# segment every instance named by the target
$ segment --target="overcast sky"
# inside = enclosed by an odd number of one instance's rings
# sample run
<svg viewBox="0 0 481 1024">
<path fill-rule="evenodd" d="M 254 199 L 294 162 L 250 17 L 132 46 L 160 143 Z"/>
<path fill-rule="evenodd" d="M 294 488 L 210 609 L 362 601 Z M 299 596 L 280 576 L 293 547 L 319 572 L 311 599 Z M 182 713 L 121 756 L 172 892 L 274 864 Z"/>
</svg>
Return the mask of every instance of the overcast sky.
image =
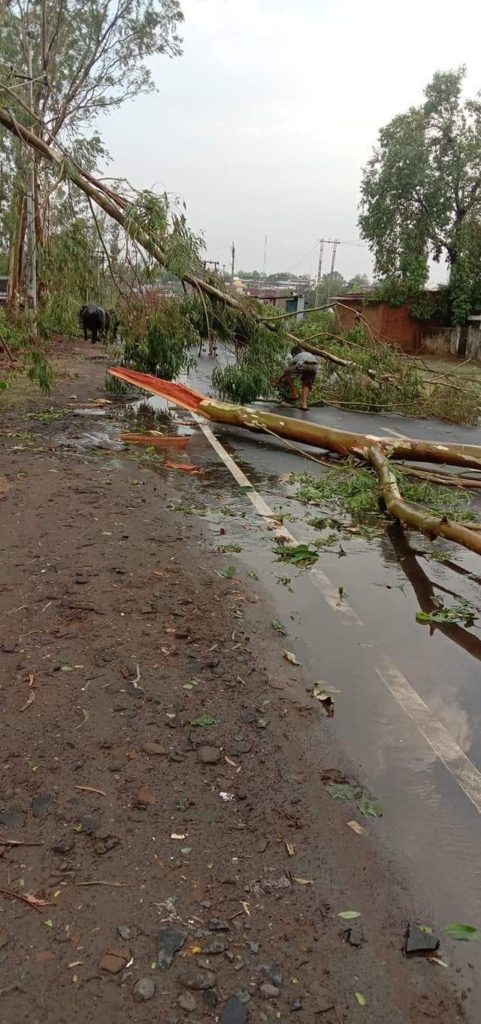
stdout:
<svg viewBox="0 0 481 1024">
<path fill-rule="evenodd" d="M 263 269 L 265 234 L 267 238 L 267 271 L 316 272 L 318 239 L 323 236 L 351 243 L 358 239 L 357 214 L 361 168 L 369 157 L 379 127 L 412 104 L 422 101 L 422 90 L 435 70 L 468 65 L 468 92 L 481 89 L 481 6 L 478 0 L 405 0 L 401 3 L 370 0 L 184 0 L 184 55 L 174 60 L 159 58 L 151 63 L 158 93 L 137 99 L 109 117 L 100 127 L 113 158 L 110 173 L 128 176 L 138 187 L 158 186 L 184 195 L 190 226 L 206 235 L 206 257 L 229 263 L 231 241 L 236 244 L 238 270 Z M 337 269 L 347 277 L 371 270 L 368 248 L 345 244 L 338 248 Z M 326 246 L 324 270 L 329 270 L 330 252 Z"/>
</svg>

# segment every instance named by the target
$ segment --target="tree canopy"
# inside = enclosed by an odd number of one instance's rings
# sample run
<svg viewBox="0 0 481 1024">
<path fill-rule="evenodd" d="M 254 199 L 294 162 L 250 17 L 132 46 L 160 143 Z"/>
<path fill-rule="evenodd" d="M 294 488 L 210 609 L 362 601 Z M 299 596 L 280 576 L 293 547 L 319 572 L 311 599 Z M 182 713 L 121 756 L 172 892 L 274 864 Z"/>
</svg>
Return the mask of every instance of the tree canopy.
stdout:
<svg viewBox="0 0 481 1024">
<path fill-rule="evenodd" d="M 44 141 L 67 147 L 70 155 L 85 167 L 94 170 L 107 155 L 96 125 L 97 117 L 141 93 L 153 90 L 154 84 L 147 60 L 155 55 L 178 56 L 181 52 L 179 28 L 183 18 L 179 0 L 19 0 L 13 0 L 3 12 L 0 40 L 0 98 L 20 123 L 28 124 Z M 4 239 L 2 248 L 10 251 L 10 284 L 13 295 L 18 290 L 25 265 L 23 246 L 25 227 L 26 160 L 20 144 L 9 133 L 0 131 L 0 160 L 2 167 L 0 186 L 0 237 Z M 40 261 L 55 215 L 52 204 L 62 190 L 62 177 L 36 162 L 36 202 L 37 254 Z M 29 102 L 28 50 L 32 57 L 33 105 Z"/>
<path fill-rule="evenodd" d="M 462 67 L 456 70 L 436 73 L 424 92 L 424 103 L 397 116 L 380 130 L 378 144 L 363 173 L 359 222 L 362 236 L 367 239 L 374 257 L 376 275 L 398 285 L 408 294 L 424 287 L 428 281 L 430 261 L 446 263 L 449 271 L 450 316 L 454 323 L 463 323 L 471 311 L 481 303 L 481 102 L 479 98 L 465 99 L 462 93 L 466 69 Z"/>
</svg>

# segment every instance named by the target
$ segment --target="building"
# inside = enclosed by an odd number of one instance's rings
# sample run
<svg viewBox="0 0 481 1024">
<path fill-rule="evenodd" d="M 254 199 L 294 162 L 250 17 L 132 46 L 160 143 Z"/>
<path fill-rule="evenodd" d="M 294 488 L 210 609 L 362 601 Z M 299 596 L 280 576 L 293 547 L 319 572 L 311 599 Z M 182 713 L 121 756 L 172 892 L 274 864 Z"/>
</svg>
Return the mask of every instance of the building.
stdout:
<svg viewBox="0 0 481 1024">
<path fill-rule="evenodd" d="M 414 318 L 408 305 L 403 305 L 395 307 L 384 301 L 377 301 L 362 293 L 354 293 L 333 298 L 333 308 L 340 327 L 342 331 L 349 331 L 361 321 L 360 313 L 372 329 L 376 338 L 391 344 L 396 344 L 406 352 L 413 354 L 420 350 L 423 327 L 423 322 Z"/>
<path fill-rule="evenodd" d="M 291 288 L 281 287 L 249 286 L 246 293 L 249 298 L 254 298 L 263 305 L 275 307 L 279 312 L 296 314 L 296 319 L 303 319 L 304 315 L 304 293 Z"/>
</svg>

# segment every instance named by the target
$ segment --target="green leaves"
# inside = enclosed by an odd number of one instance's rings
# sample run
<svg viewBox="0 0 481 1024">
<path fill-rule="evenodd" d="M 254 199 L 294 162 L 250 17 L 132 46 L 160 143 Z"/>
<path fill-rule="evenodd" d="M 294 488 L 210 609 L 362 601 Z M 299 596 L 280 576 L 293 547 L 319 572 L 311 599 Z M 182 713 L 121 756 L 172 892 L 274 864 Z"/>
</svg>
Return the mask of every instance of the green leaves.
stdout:
<svg viewBox="0 0 481 1024">
<path fill-rule="evenodd" d="M 228 579 L 234 579 L 236 575 L 236 567 L 231 565 L 224 570 L 218 571 L 217 575 L 223 578 Z"/>
<path fill-rule="evenodd" d="M 218 720 L 213 717 L 208 715 L 204 715 L 194 720 L 190 723 L 192 727 L 197 727 L 201 728 L 215 726 L 219 724 Z"/>
<path fill-rule="evenodd" d="M 425 103 L 398 115 L 380 130 L 377 148 L 364 170 L 361 188 L 361 213 L 359 221 L 362 236 L 367 239 L 374 255 L 376 276 L 392 284 L 405 294 L 423 289 L 428 279 L 429 261 L 447 261 L 451 269 L 449 302 L 452 323 L 462 323 L 479 299 L 481 284 L 480 258 L 481 250 L 480 226 L 481 222 L 481 124 L 479 101 L 462 100 L 462 86 L 466 68 L 460 68 L 455 71 L 437 72 L 425 90 Z"/>
<path fill-rule="evenodd" d="M 279 544 L 275 549 L 275 553 L 278 561 L 290 563 L 301 569 L 305 569 L 314 564 L 319 559 L 319 554 L 317 550 L 306 544 L 301 544 L 294 546 Z"/>
<path fill-rule="evenodd" d="M 349 910 L 341 912 L 337 916 L 343 920 L 353 920 L 358 918 L 361 916 L 360 912 Z"/>
<path fill-rule="evenodd" d="M 476 928 L 472 926 L 463 924 L 452 924 L 445 927 L 444 931 L 452 938 L 461 941 L 479 941 L 481 938 L 481 932 Z"/>
<path fill-rule="evenodd" d="M 272 627 L 279 633 L 283 636 L 287 636 L 287 631 L 285 626 L 283 624 L 279 619 L 274 619 L 272 622 Z"/>
<path fill-rule="evenodd" d="M 447 624 L 455 622 L 461 622 L 466 626 L 472 626 L 478 616 L 475 608 L 467 602 L 463 601 L 458 605 L 449 607 L 445 607 L 441 601 L 437 601 L 439 607 L 435 610 L 428 612 L 421 611 L 416 614 L 416 622 L 423 624 Z"/>
<path fill-rule="evenodd" d="M 355 803 L 360 813 L 367 818 L 372 818 L 381 817 L 383 813 L 383 808 L 379 801 L 372 797 L 367 790 L 360 786 L 347 783 L 337 783 L 333 782 L 327 784 L 325 787 L 331 798 Z"/>
</svg>

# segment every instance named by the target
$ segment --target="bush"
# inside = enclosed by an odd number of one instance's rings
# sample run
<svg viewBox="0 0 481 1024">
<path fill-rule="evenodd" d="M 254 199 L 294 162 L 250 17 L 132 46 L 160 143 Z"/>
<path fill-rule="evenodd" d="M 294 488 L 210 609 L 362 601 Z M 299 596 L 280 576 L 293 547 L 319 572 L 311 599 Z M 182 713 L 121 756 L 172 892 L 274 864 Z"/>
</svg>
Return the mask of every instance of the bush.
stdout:
<svg viewBox="0 0 481 1024">
<path fill-rule="evenodd" d="M 200 343 L 201 337 L 182 304 L 173 299 L 164 300 L 160 297 L 154 302 L 152 298 L 147 306 L 140 298 L 129 303 L 128 307 L 122 311 L 123 334 L 125 342 L 123 364 L 141 372 L 150 373 L 168 380 L 173 380 L 184 370 L 191 368 L 195 361 L 191 354 L 192 347 Z"/>
</svg>

